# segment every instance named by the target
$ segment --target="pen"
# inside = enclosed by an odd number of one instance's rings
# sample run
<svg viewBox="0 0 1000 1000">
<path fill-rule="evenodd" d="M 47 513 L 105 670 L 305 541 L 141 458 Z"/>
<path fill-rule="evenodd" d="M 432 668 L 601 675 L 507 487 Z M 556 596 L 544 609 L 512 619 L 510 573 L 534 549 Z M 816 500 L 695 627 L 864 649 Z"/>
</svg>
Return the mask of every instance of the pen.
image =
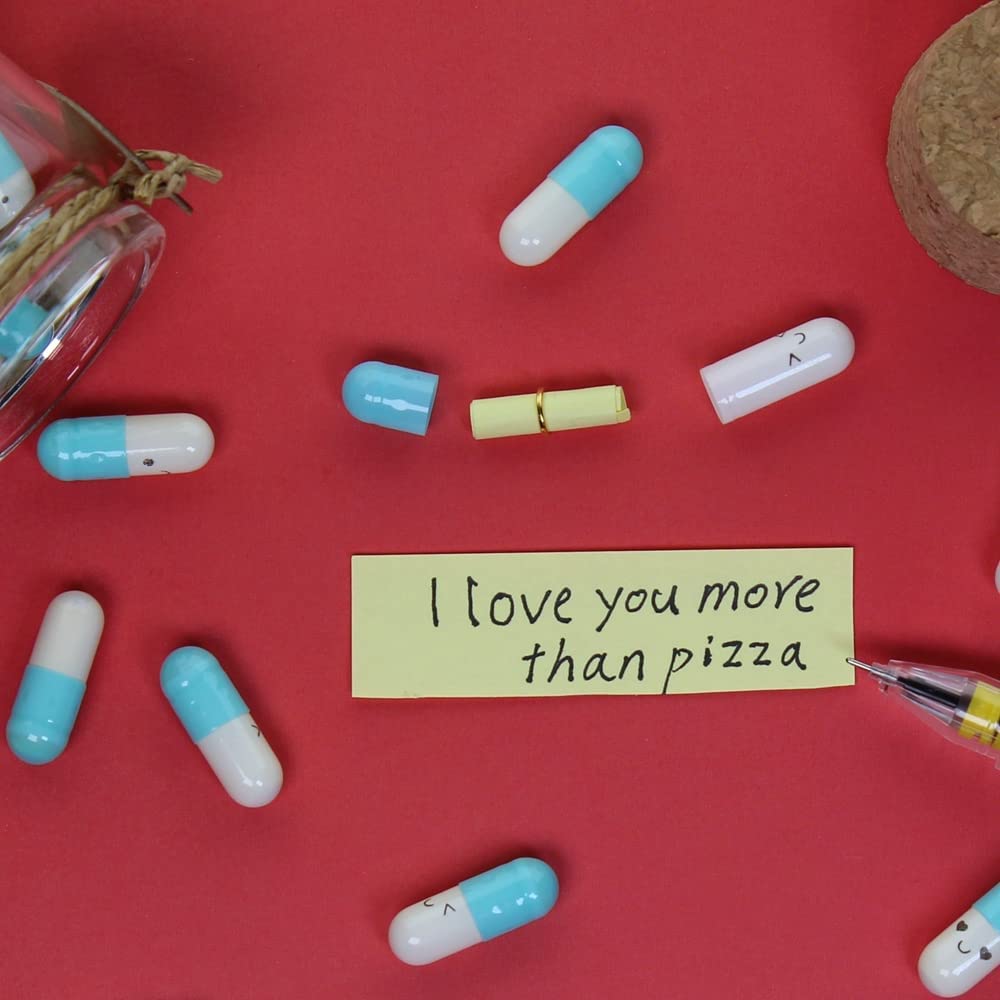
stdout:
<svg viewBox="0 0 1000 1000">
<path fill-rule="evenodd" d="M 921 718 L 953 742 L 992 758 L 1000 769 L 1000 681 L 979 674 L 941 667 L 898 661 L 869 664 L 849 657 L 848 662 L 874 676 L 884 692 L 896 694 Z"/>
</svg>

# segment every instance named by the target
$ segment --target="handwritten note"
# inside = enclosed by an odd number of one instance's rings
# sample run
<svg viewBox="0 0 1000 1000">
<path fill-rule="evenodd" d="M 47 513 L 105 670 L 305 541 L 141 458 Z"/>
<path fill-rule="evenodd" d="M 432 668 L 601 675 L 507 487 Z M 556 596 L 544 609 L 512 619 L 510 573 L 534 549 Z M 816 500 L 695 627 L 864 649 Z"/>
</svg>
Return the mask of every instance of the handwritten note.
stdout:
<svg viewBox="0 0 1000 1000">
<path fill-rule="evenodd" d="M 853 550 L 848 548 L 720 550 L 355 556 L 352 562 L 353 695 L 360 698 L 495 697 L 614 694 L 657 694 L 813 688 L 854 684 L 854 671 L 844 660 L 853 654 Z"/>
</svg>

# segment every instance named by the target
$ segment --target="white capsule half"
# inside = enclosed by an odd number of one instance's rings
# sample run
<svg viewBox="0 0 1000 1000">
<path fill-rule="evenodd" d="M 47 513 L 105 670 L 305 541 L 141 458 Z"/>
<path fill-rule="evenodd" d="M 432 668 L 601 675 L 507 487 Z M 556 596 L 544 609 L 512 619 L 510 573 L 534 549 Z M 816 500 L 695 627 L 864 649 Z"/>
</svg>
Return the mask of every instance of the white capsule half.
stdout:
<svg viewBox="0 0 1000 1000">
<path fill-rule="evenodd" d="M 918 970 L 922 983 L 931 993 L 941 997 L 955 997 L 963 994 L 979 983 L 1000 964 L 1000 931 L 974 906 L 963 914 L 925 948 L 919 959 Z M 993 896 L 999 895 L 994 889 Z"/>
<path fill-rule="evenodd" d="M 535 266 L 547 260 L 589 222 L 590 218 L 581 204 L 553 179 L 547 178 L 508 215 L 501 228 L 499 239 L 502 252 L 511 262 L 523 266 Z"/>
<path fill-rule="evenodd" d="M 255 808 L 269 804 L 280 792 L 283 782 L 282 767 L 260 728 L 248 713 L 226 723 L 203 738 L 197 745 L 222 785 L 234 801 L 246 807 Z"/>
<path fill-rule="evenodd" d="M 85 683 L 89 676 L 103 630 L 105 621 L 102 607 L 96 599 L 82 591 L 69 591 L 60 594 L 49 604 L 32 651 L 30 663 L 54 671 Z"/>
<path fill-rule="evenodd" d="M 201 647 L 188 646 L 175 650 L 164 660 L 160 676 L 161 688 L 188 733 L 231 798 L 239 804 L 251 808 L 267 805 L 279 794 L 283 783 L 283 770 L 268 742 L 251 716 L 245 703 L 216 658 Z"/>
<path fill-rule="evenodd" d="M 408 965 L 423 965 L 431 963 L 482 942 L 483 938 L 478 929 L 460 887 L 455 886 L 433 897 L 407 907 L 398 913 L 391 923 L 389 931 L 389 945 L 395 956 Z"/>
<path fill-rule="evenodd" d="M 201 418 L 191 413 L 127 416 L 125 426 L 129 476 L 180 474 L 196 471 L 206 465 L 214 451 L 214 435 L 208 424 Z"/>
<path fill-rule="evenodd" d="M 784 332 L 701 369 L 701 377 L 720 421 L 726 424 L 838 374 L 848 367 L 854 355 L 854 339 L 849 327 L 835 319 L 824 316 Z"/>
</svg>

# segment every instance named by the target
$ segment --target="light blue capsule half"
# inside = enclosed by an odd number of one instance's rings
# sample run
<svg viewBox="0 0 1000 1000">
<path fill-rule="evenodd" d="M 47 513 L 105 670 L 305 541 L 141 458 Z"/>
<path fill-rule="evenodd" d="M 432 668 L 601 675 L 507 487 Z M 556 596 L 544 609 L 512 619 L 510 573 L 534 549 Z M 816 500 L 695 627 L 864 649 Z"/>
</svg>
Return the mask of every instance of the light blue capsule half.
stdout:
<svg viewBox="0 0 1000 1000">
<path fill-rule="evenodd" d="M 548 175 L 579 202 L 590 219 L 594 218 L 637 177 L 643 162 L 643 151 L 640 142 L 632 132 L 622 126 L 608 125 L 594 131 Z"/>
<path fill-rule="evenodd" d="M 979 911 L 986 919 L 992 927 L 1000 931 L 1000 883 L 973 904 L 975 909 Z"/>
<path fill-rule="evenodd" d="M 45 471 L 57 479 L 64 481 L 75 481 L 128 478 L 129 474 L 126 450 L 125 416 L 61 419 L 48 426 L 40 436 L 37 447 L 38 459 Z"/>
<path fill-rule="evenodd" d="M 22 161 L 12 146 L 3 134 L 0 132 L 0 182 L 9 178 L 21 171 L 25 169 Z"/>
<path fill-rule="evenodd" d="M 6 730 L 7 744 L 16 757 L 27 763 L 38 765 L 49 763 L 56 759 L 65 749 L 76 720 L 86 688 L 85 683 L 76 678 L 42 667 L 29 664 L 24 673 Z"/>
<path fill-rule="evenodd" d="M 168 656 L 162 665 L 160 677 L 161 689 L 195 744 L 223 725 L 249 712 L 248 708 L 215 656 L 200 647 L 188 646 L 177 649 Z"/>
<path fill-rule="evenodd" d="M 345 378 L 342 389 L 343 402 L 350 413 L 361 421 L 422 436 L 426 433 L 435 401 L 438 383 L 438 375 L 369 360 L 352 368 Z"/>
<path fill-rule="evenodd" d="M 536 858 L 520 858 L 459 883 L 459 887 L 468 905 L 474 921 L 484 941 L 492 939 L 544 916 L 552 909 L 558 897 L 559 887 L 557 876 L 550 866 Z"/>
<path fill-rule="evenodd" d="M 21 299 L 0 320 L 0 357 L 11 358 L 49 321 L 49 314 L 45 309 L 26 299 Z M 41 336 L 25 356 L 31 359 L 37 357 L 51 340 L 51 336 Z"/>
</svg>

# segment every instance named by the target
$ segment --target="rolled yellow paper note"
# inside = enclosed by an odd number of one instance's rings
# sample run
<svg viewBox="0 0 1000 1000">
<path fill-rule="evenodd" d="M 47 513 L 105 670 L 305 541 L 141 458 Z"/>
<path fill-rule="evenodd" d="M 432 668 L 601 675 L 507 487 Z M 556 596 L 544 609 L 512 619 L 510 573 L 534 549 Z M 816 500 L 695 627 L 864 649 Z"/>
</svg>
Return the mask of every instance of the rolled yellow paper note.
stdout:
<svg viewBox="0 0 1000 1000">
<path fill-rule="evenodd" d="M 629 421 L 631 417 L 622 387 L 614 385 L 570 390 L 547 391 L 503 397 L 475 400 L 469 405 L 473 437 L 478 440 L 617 424 Z"/>
</svg>

